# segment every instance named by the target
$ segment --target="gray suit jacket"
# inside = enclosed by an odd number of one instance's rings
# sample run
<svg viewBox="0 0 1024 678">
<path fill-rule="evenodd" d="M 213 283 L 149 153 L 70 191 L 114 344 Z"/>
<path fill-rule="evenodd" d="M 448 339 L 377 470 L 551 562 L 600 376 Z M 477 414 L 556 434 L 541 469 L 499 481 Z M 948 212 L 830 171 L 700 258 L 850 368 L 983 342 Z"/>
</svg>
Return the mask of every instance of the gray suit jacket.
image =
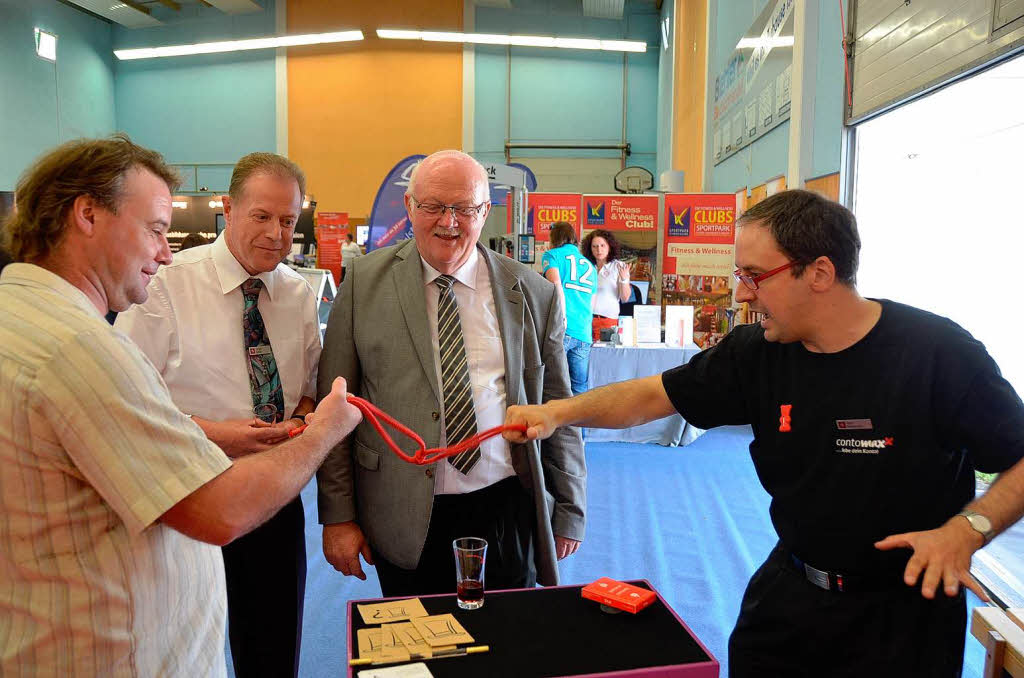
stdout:
<svg viewBox="0 0 1024 678">
<path fill-rule="evenodd" d="M 318 397 L 324 397 L 336 376 L 346 377 L 350 392 L 362 396 L 421 435 L 428 448 L 437 447 L 443 433 L 439 414 L 444 404 L 437 381 L 426 308 L 421 259 L 413 239 L 355 259 L 350 264 L 329 319 L 318 375 Z M 351 435 L 331 452 L 317 474 L 320 523 L 328 524 L 356 520 L 376 552 L 397 566 L 411 570 L 417 566 L 426 537 L 432 507 L 434 482 L 432 466 L 416 466 L 403 461 L 389 449 L 369 423 L 363 421 Z M 571 396 L 563 344 L 564 314 L 554 285 L 522 264 L 477 246 L 488 269 L 505 353 L 507 404 L 535 404 Z M 536 510 L 536 565 L 539 582 L 548 586 L 559 583 L 553 535 L 582 540 L 584 535 L 585 483 L 586 470 L 581 437 L 576 429 L 562 428 L 546 441 L 511 446 L 512 463 L 523 486 L 532 491 Z M 409 440 L 390 431 L 405 452 L 411 454 L 416 446 Z"/>
</svg>

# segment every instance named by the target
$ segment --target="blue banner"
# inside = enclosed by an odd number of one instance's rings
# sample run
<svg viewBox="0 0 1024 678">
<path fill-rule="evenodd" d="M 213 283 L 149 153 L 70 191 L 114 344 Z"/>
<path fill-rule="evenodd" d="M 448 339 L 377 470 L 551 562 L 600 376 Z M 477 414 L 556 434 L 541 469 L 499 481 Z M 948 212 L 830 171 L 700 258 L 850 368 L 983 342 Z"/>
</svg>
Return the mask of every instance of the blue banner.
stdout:
<svg viewBox="0 0 1024 678">
<path fill-rule="evenodd" d="M 366 251 L 388 246 L 412 237 L 412 227 L 405 209 L 404 197 L 413 169 L 427 156 L 419 154 L 407 157 L 396 164 L 383 181 L 376 195 L 369 220 L 369 233 L 366 242 Z M 491 205 L 506 205 L 510 188 L 507 184 L 490 182 Z M 512 163 L 508 166 L 524 170 L 526 178 L 526 188 L 532 192 L 537 188 L 537 178 L 528 167 L 519 163 Z"/>
<path fill-rule="evenodd" d="M 407 157 L 396 164 L 383 181 L 376 195 L 369 220 L 369 234 L 365 245 L 368 252 L 378 248 L 388 246 L 412 237 L 412 227 L 405 210 L 404 197 L 413 169 L 427 156 L 420 154 Z"/>
</svg>

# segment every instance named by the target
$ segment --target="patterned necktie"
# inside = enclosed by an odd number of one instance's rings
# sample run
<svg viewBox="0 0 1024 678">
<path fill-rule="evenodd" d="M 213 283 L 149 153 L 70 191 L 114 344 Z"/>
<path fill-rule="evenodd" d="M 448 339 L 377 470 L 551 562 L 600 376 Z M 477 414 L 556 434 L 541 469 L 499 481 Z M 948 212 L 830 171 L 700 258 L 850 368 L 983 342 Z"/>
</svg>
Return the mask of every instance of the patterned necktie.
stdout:
<svg viewBox="0 0 1024 678">
<path fill-rule="evenodd" d="M 246 350 L 251 392 L 254 407 L 266 403 L 274 404 L 277 409 L 277 421 L 282 421 L 284 416 L 284 407 L 282 387 L 276 362 L 264 322 L 258 307 L 258 298 L 264 282 L 258 278 L 250 278 L 241 285 L 244 298 L 243 324 L 244 344 Z"/>
<path fill-rule="evenodd" d="M 469 373 L 457 302 L 453 289 L 455 278 L 443 274 L 434 281 L 439 288 L 438 313 L 438 334 L 447 445 L 452 446 L 477 433 L 477 425 L 472 396 L 472 386 Z M 467 474 L 482 456 L 478 446 L 447 459 L 460 473 Z"/>
</svg>

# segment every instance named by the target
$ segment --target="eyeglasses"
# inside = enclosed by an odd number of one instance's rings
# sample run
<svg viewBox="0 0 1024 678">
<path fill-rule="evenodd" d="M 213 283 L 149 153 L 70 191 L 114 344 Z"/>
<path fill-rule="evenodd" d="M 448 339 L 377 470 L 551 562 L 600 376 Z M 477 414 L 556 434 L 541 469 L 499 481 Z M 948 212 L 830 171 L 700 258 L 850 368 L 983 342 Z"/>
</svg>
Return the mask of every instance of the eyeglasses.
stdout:
<svg viewBox="0 0 1024 678">
<path fill-rule="evenodd" d="M 454 219 L 459 220 L 468 220 L 479 216 L 484 208 L 489 204 L 489 200 L 474 206 L 467 206 L 445 205 L 437 203 L 422 203 L 412 196 L 412 198 L 417 210 L 426 215 L 443 217 L 446 211 L 450 210 Z"/>
<path fill-rule="evenodd" d="M 759 289 L 759 283 L 771 277 L 798 264 L 791 260 L 791 262 L 756 276 L 752 276 L 741 273 L 740 269 L 734 270 L 734 275 L 736 279 L 749 289 L 755 291 Z"/>
</svg>

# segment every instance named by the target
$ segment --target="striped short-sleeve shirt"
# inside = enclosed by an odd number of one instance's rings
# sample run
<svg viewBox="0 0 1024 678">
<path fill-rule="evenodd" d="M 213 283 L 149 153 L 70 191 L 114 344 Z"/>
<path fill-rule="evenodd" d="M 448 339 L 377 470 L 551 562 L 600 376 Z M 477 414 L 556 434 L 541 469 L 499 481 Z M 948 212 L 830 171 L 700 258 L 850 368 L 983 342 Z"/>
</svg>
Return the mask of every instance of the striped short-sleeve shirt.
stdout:
<svg viewBox="0 0 1024 678">
<path fill-rule="evenodd" d="M 222 560 L 218 547 L 199 542 L 157 522 L 162 513 L 230 466 L 230 461 L 173 403 L 160 376 L 139 350 L 122 334 L 109 327 L 84 294 L 62 278 L 42 268 L 26 264 L 10 264 L 0 277 L 0 676 L 224 676 L 224 641 L 226 598 Z"/>
</svg>

